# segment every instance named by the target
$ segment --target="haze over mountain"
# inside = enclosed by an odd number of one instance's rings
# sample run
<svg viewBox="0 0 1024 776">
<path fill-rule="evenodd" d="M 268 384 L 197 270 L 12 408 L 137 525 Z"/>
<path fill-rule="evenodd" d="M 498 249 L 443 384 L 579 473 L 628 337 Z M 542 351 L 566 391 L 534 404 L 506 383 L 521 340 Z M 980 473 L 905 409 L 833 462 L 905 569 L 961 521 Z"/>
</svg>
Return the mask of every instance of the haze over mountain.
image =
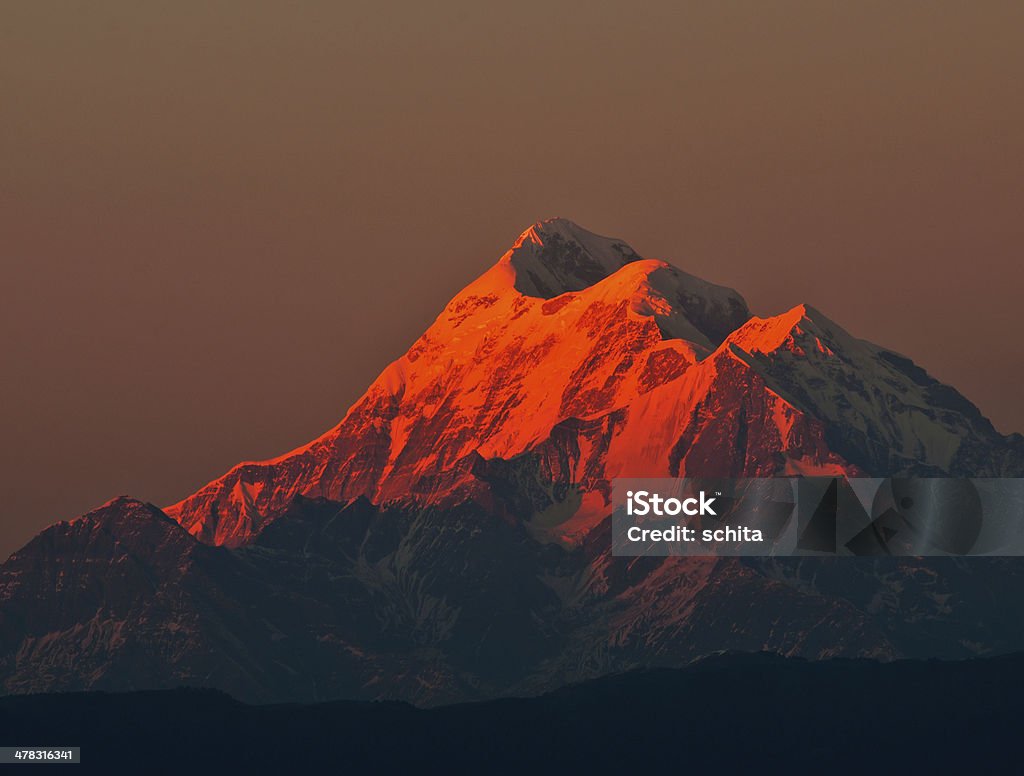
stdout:
<svg viewBox="0 0 1024 776">
<path fill-rule="evenodd" d="M 335 427 L 311 443 L 269 461 L 243 463 L 165 511 L 124 497 L 42 533 L 0 568 L 0 680 L 8 691 L 205 685 L 256 700 L 398 697 L 428 703 L 539 690 L 641 663 L 677 664 L 722 648 L 806 656 L 966 656 L 1024 648 L 1024 626 L 1006 615 L 1007 600 L 1024 601 L 1024 567 L 1013 561 L 900 560 L 844 562 L 609 557 L 610 480 L 620 476 L 898 475 L 1017 476 L 1024 474 L 1024 438 L 1003 436 L 957 391 L 934 380 L 906 357 L 857 339 L 808 304 L 768 318 L 753 317 L 738 292 L 705 282 L 663 261 L 643 258 L 621 240 L 597 236 L 561 218 L 530 226 L 493 267 L 459 293 L 411 348 L 381 374 Z M 1005 600 L 992 600 L 996 581 Z"/>
</svg>

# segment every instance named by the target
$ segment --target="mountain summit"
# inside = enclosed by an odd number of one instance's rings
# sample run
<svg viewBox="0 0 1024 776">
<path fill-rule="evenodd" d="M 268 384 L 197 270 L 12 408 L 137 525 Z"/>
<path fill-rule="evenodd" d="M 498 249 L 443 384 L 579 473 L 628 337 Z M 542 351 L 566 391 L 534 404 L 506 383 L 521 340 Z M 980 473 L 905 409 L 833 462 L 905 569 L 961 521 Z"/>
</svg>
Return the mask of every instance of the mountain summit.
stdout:
<svg viewBox="0 0 1024 776">
<path fill-rule="evenodd" d="M 613 274 L 627 264 L 642 258 L 623 241 L 594 234 L 565 219 L 553 218 L 535 224 L 521 234 L 512 247 L 485 278 L 491 280 L 512 273 L 514 289 L 525 295 L 549 299 L 567 292 L 582 290 Z"/>
<path fill-rule="evenodd" d="M 45 531 L 0 567 L 0 685 L 8 692 L 213 685 L 251 701 L 396 698 L 428 703 L 534 692 L 641 664 L 677 665 L 717 650 L 770 651 L 807 657 L 963 657 L 1024 648 L 1024 626 L 1005 612 L 1024 603 L 1024 565 L 1013 559 L 841 559 L 614 558 L 610 554 L 611 481 L 620 476 L 922 475 L 1023 476 L 1024 448 L 1020 437 L 1002 437 L 964 397 L 897 353 L 856 338 L 810 305 L 799 305 L 774 317 L 752 317 L 742 296 L 558 218 L 531 226 L 491 268 L 457 295 L 403 356 L 387 367 L 333 429 L 301 448 L 267 461 L 242 463 L 165 511 L 124 497 Z"/>
</svg>

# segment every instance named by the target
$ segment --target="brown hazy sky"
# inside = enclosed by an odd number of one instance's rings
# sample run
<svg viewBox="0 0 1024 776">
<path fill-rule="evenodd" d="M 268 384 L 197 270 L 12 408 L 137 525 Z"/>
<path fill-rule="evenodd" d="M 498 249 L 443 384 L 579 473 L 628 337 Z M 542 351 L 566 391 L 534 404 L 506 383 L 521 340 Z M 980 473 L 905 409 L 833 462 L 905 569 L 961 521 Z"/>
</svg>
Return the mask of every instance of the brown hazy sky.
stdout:
<svg viewBox="0 0 1024 776">
<path fill-rule="evenodd" d="M 384 365 L 405 350 L 455 292 L 492 263 L 524 227 L 558 214 L 743 293 L 758 312 L 770 314 L 807 300 L 858 335 L 903 352 L 975 401 L 1003 432 L 1023 430 L 1024 307 L 1024 5 L 1019 2 L 513 2 L 89 2 L 5 2 L 0 10 L 0 336 L 3 357 L 0 557 L 48 523 L 73 516 L 122 492 L 167 505 L 241 460 L 276 455 L 330 428 Z"/>
</svg>

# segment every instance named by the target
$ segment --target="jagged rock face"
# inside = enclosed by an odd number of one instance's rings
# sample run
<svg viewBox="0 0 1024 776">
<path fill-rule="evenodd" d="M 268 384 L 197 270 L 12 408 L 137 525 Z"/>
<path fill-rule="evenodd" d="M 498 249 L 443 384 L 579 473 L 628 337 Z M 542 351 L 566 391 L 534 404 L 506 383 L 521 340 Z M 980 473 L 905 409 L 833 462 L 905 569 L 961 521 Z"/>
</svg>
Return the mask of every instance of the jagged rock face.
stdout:
<svg viewBox="0 0 1024 776">
<path fill-rule="evenodd" d="M 52 526 L 11 557 L 0 570 L 0 665 L 8 691 L 28 691 L 44 687 L 50 689 L 84 689 L 98 684 L 119 689 L 131 689 L 148 674 L 161 686 L 174 686 L 160 679 L 174 675 L 179 658 L 195 644 L 174 643 L 176 635 L 195 631 L 197 612 L 194 583 L 202 578 L 195 566 L 198 557 L 218 550 L 197 544 L 181 527 L 155 508 L 127 499 L 118 499 L 74 521 Z M 147 649 L 137 649 L 143 640 L 151 646 Z"/>
<path fill-rule="evenodd" d="M 859 561 L 611 558 L 608 514 L 611 482 L 617 476 L 734 476 L 937 473 L 980 476 L 1024 474 L 1024 441 L 1003 437 L 956 391 L 935 381 L 906 358 L 854 338 L 813 308 L 800 306 L 773 318 L 752 318 L 742 297 L 561 219 L 532 226 L 497 264 L 458 295 L 403 357 L 388 367 L 334 429 L 300 449 L 270 461 L 242 464 L 166 511 L 125 498 L 43 533 L 0 568 L 0 683 L 8 692 L 206 685 L 252 700 L 398 697 L 426 703 L 535 691 L 642 663 L 674 665 L 718 649 L 763 650 L 803 656 L 965 656 L 1024 648 L 1024 630 L 992 592 L 993 579 L 1012 601 L 1024 600 L 1024 565 L 1007 562 Z"/>
<path fill-rule="evenodd" d="M 574 496 L 556 507 L 560 528 L 551 525 L 554 498 L 538 504 L 547 538 L 575 543 L 608 513 L 609 480 L 617 476 L 765 476 L 775 474 L 938 474 L 1006 475 L 1024 471 L 1024 444 L 1001 437 L 970 403 L 901 356 L 852 337 L 813 308 L 801 305 L 771 319 L 752 318 L 740 294 L 701 280 L 660 261 L 643 259 L 624 242 L 595 235 L 557 218 L 527 229 L 496 265 L 456 296 L 407 354 L 388 367 L 334 429 L 307 446 L 268 462 L 242 464 L 166 511 L 204 542 L 235 547 L 246 543 L 300 494 L 344 502 L 363 495 L 373 502 L 446 506 L 470 499 L 498 511 L 508 507 L 507 499 L 496 498 L 496 472 L 512 472 L 507 462 L 543 478 L 538 488 Z"/>
<path fill-rule="evenodd" d="M 285 632 L 301 636 L 308 622 L 325 634 L 331 630 L 331 612 L 327 603 L 305 599 L 300 593 L 281 599 L 282 581 L 255 573 L 249 563 L 224 549 L 201 544 L 154 506 L 121 497 L 80 518 L 48 528 L 0 567 L 0 674 L 5 692 L 42 692 L 99 689 L 118 691 L 195 686 L 216 686 L 253 701 L 289 697 L 288 687 L 300 674 L 293 668 L 308 658 L 308 644 L 303 639 L 286 639 Z M 351 679 L 361 676 L 372 659 L 353 654 L 343 641 L 326 641 L 315 652 L 340 679 L 333 687 L 338 696 L 359 691 Z M 350 628 L 360 625 L 359 611 L 369 612 L 354 598 L 346 620 Z M 346 595 L 344 585 L 334 584 L 333 595 Z M 295 694 L 309 695 L 308 687 Z"/>
</svg>

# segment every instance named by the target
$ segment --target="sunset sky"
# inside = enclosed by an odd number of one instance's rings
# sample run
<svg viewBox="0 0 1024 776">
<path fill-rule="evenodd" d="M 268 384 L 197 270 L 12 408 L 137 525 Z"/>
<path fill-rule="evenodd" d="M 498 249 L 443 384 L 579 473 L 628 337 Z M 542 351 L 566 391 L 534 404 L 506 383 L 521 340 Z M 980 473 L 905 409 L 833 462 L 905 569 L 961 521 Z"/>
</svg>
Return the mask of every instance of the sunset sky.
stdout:
<svg viewBox="0 0 1024 776">
<path fill-rule="evenodd" d="M 856 335 L 903 352 L 974 401 L 1002 432 L 1023 431 L 1024 292 L 1024 4 L 1017 2 L 515 2 L 138 3 L 11 2 L 0 8 L 0 340 L 3 354 L 0 558 L 51 522 L 72 517 L 124 492 L 166 506 L 241 460 L 278 455 L 330 428 L 383 367 L 404 351 L 455 293 L 489 266 L 531 222 L 557 214 L 742 293 L 757 313 L 775 313 L 808 301 Z"/>
</svg>

